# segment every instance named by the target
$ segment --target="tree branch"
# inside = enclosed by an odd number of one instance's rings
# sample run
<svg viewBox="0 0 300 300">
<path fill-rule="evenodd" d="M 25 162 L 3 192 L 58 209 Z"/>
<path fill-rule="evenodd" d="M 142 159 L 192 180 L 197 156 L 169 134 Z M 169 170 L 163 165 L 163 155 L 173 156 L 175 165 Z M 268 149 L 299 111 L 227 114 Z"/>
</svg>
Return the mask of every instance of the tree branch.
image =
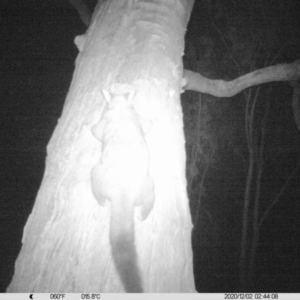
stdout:
<svg viewBox="0 0 300 300">
<path fill-rule="evenodd" d="M 81 20 L 87 28 L 89 26 L 92 15 L 91 11 L 89 9 L 84 2 L 85 1 L 79 0 L 69 0 L 70 3 L 77 11 Z"/>
<path fill-rule="evenodd" d="M 243 90 L 249 87 L 269 82 L 278 81 L 294 81 L 300 79 L 300 60 L 297 60 L 289 64 L 280 64 L 260 69 L 244 75 L 235 79 L 231 81 L 217 80 L 210 79 L 205 77 L 198 73 L 193 72 L 189 70 L 183 70 L 183 90 L 190 90 L 208 94 L 218 97 L 231 97 L 237 94 Z"/>
</svg>

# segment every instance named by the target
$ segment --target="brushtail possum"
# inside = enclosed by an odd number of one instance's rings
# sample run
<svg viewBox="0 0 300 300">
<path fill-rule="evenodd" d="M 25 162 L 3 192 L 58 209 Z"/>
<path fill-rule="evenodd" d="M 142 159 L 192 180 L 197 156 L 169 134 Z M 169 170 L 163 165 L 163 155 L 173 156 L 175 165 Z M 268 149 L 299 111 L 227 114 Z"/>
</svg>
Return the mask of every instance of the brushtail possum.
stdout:
<svg viewBox="0 0 300 300">
<path fill-rule="evenodd" d="M 105 205 L 108 199 L 111 204 L 110 227 L 110 241 L 113 260 L 117 271 L 120 277 L 126 291 L 130 293 L 137 292 L 143 292 L 142 282 L 138 264 L 138 259 L 135 244 L 135 229 L 134 224 L 135 208 L 140 220 L 145 220 L 152 209 L 154 201 L 154 191 L 153 182 L 149 174 L 149 154 L 148 147 L 145 140 L 145 132 L 142 119 L 136 112 L 130 102 L 123 96 L 118 95 L 111 99 L 101 121 L 92 128 L 92 132 L 95 137 L 102 142 L 102 154 L 99 163 L 92 169 L 91 176 L 92 192 L 100 205 Z"/>
</svg>

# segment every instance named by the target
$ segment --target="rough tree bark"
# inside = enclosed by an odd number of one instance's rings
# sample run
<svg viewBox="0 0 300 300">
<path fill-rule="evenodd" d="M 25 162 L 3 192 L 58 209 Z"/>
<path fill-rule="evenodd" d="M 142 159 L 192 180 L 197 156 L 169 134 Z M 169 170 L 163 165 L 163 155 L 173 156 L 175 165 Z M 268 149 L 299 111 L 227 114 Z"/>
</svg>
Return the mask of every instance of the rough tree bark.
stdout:
<svg viewBox="0 0 300 300">
<path fill-rule="evenodd" d="M 154 182 L 155 201 L 153 210 L 144 222 L 135 219 L 135 242 L 144 292 L 195 292 L 192 261 L 191 236 L 192 226 L 186 189 L 184 140 L 182 114 L 180 103 L 184 35 L 194 0 L 143 1 L 111 0 L 97 5 L 89 28 L 84 36 L 77 37 L 75 41 L 80 51 L 76 61 L 76 67 L 61 118 L 47 147 L 46 167 L 42 183 L 32 212 L 24 229 L 22 241 L 23 245 L 15 266 L 15 273 L 7 292 L 123 292 L 124 288 L 113 263 L 109 244 L 110 204 L 105 207 L 99 206 L 91 190 L 91 171 L 100 161 L 103 148 L 98 136 L 92 130 L 100 123 L 111 98 L 127 101 L 138 116 L 149 124 L 145 137 L 150 156 L 149 172 Z"/>
</svg>

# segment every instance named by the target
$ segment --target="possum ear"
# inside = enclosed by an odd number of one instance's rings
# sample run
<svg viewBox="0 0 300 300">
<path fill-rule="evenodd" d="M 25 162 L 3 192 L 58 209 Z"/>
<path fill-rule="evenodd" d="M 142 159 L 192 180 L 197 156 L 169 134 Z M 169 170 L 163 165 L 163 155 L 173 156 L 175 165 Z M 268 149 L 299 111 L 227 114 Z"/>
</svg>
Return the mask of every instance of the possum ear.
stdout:
<svg viewBox="0 0 300 300">
<path fill-rule="evenodd" d="M 105 121 L 103 120 L 101 121 L 95 125 L 93 126 L 91 130 L 94 137 L 100 141 L 102 141 L 102 137 L 104 128 Z"/>
<path fill-rule="evenodd" d="M 107 103 L 110 103 L 111 99 L 111 95 L 107 90 L 103 89 L 103 91 L 102 89 L 103 95 Z"/>
</svg>

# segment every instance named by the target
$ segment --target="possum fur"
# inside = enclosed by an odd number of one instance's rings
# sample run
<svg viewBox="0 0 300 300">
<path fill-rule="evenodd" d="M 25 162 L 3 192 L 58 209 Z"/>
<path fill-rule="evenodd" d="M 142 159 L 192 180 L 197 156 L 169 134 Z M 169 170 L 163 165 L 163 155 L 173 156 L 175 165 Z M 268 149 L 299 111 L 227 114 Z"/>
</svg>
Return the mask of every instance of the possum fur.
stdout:
<svg viewBox="0 0 300 300">
<path fill-rule="evenodd" d="M 102 154 L 99 162 L 92 170 L 91 176 L 92 190 L 95 197 L 100 205 L 104 205 L 107 199 L 111 204 L 110 229 L 110 241 L 113 260 L 117 271 L 120 277 L 126 291 L 130 293 L 137 292 L 143 292 L 143 287 L 138 262 L 135 244 L 135 240 L 134 213 L 136 208 L 140 220 L 144 220 L 148 215 L 152 209 L 154 200 L 153 182 L 149 174 L 149 154 L 141 119 L 132 106 L 124 96 L 116 96 L 110 101 L 101 121 L 92 128 L 93 135 L 102 142 Z"/>
</svg>

